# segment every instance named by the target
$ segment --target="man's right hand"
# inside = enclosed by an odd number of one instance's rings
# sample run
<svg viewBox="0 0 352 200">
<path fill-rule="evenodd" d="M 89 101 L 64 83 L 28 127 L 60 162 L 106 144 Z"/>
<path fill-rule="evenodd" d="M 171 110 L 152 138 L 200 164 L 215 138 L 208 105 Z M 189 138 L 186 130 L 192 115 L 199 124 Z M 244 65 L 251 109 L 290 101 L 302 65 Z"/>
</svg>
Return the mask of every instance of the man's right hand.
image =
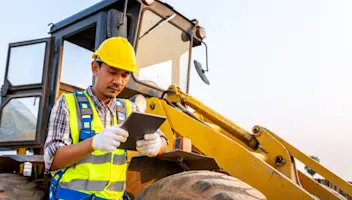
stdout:
<svg viewBox="0 0 352 200">
<path fill-rule="evenodd" d="M 114 126 L 114 127 L 105 128 L 101 133 L 99 133 L 93 137 L 92 143 L 92 147 L 94 150 L 107 151 L 112 151 L 116 150 L 116 148 L 120 146 L 121 142 L 126 142 L 128 136 L 129 136 L 128 132 L 118 126 Z"/>
</svg>

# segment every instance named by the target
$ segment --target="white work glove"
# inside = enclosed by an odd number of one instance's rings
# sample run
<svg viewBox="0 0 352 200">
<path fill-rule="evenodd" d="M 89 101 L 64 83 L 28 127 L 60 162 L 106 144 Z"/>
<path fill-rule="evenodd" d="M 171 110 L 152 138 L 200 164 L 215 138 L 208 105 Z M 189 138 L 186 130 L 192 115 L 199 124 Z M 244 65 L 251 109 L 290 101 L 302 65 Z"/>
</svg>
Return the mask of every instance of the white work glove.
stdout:
<svg viewBox="0 0 352 200">
<path fill-rule="evenodd" d="M 114 127 L 105 128 L 101 133 L 99 133 L 93 137 L 92 146 L 93 150 L 108 151 L 112 151 L 116 150 L 116 148 L 120 146 L 121 142 L 123 143 L 126 142 L 127 138 L 129 135 L 127 131 L 123 129 L 118 126 L 114 126 Z"/>
<path fill-rule="evenodd" d="M 145 154 L 150 157 L 154 157 L 155 156 L 159 153 L 161 146 L 161 140 L 160 136 L 156 133 L 151 133 L 153 134 L 148 134 L 144 135 L 144 139 L 136 141 L 136 147 L 137 151 L 141 153 L 141 154 Z"/>
</svg>

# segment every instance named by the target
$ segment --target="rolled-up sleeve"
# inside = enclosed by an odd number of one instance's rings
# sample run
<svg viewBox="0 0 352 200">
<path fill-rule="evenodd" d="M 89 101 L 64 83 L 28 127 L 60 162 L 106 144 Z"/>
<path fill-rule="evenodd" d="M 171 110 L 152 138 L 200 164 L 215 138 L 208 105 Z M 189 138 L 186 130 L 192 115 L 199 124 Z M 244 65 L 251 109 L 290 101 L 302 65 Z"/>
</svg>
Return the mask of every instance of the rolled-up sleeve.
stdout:
<svg viewBox="0 0 352 200">
<path fill-rule="evenodd" d="M 53 107 L 51 111 L 48 128 L 48 132 L 46 140 L 44 147 L 44 154 L 45 170 L 46 174 L 50 172 L 50 168 L 52 164 L 53 158 L 56 152 L 59 148 L 63 146 L 72 144 L 72 140 L 70 136 L 69 119 L 69 114 L 66 103 L 65 99 L 62 95 L 56 102 Z"/>
</svg>

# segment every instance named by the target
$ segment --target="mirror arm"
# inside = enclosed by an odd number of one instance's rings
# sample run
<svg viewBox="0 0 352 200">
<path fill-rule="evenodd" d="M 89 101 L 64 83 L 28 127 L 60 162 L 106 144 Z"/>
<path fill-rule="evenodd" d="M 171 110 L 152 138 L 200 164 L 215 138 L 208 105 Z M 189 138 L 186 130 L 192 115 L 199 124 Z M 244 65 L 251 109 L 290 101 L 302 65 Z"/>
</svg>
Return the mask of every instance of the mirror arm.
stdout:
<svg viewBox="0 0 352 200">
<path fill-rule="evenodd" d="M 205 45 L 206 57 L 206 70 L 204 71 L 208 72 L 209 71 L 208 66 L 208 49 L 207 45 L 204 41 L 200 41 L 203 42 L 201 43 Z"/>
<path fill-rule="evenodd" d="M 123 24 L 124 26 L 124 21 L 126 16 L 128 3 L 128 0 L 125 0 L 124 3 L 124 8 L 122 18 L 122 20 L 118 27 L 122 26 Z"/>
</svg>

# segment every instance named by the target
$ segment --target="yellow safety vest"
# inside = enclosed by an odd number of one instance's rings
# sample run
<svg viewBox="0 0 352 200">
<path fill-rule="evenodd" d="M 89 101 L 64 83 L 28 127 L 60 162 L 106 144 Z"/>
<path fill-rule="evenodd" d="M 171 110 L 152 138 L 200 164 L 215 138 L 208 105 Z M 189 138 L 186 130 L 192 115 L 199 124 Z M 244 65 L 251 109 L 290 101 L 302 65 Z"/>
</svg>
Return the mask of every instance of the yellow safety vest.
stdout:
<svg viewBox="0 0 352 200">
<path fill-rule="evenodd" d="M 97 197 L 109 199 L 120 199 L 123 195 L 126 186 L 127 158 L 126 151 L 121 149 L 117 149 L 112 152 L 104 152 L 96 150 L 89 155 L 78 162 L 68 167 L 58 181 L 58 187 L 66 188 L 88 194 L 93 194 Z M 104 127 L 95 108 L 94 104 L 88 94 L 84 91 L 71 94 L 64 94 L 68 107 L 70 119 L 70 130 L 73 144 L 85 139 L 82 131 L 90 126 L 91 130 L 95 132 L 90 134 L 100 133 L 104 128 Z M 118 111 L 113 119 L 113 124 L 117 125 L 118 118 L 122 120 L 130 114 L 132 109 L 129 100 L 123 99 L 118 99 L 117 102 L 122 104 L 118 104 Z M 93 118 L 90 120 L 86 119 L 89 114 Z M 125 108 L 122 111 L 121 108 Z"/>
</svg>

